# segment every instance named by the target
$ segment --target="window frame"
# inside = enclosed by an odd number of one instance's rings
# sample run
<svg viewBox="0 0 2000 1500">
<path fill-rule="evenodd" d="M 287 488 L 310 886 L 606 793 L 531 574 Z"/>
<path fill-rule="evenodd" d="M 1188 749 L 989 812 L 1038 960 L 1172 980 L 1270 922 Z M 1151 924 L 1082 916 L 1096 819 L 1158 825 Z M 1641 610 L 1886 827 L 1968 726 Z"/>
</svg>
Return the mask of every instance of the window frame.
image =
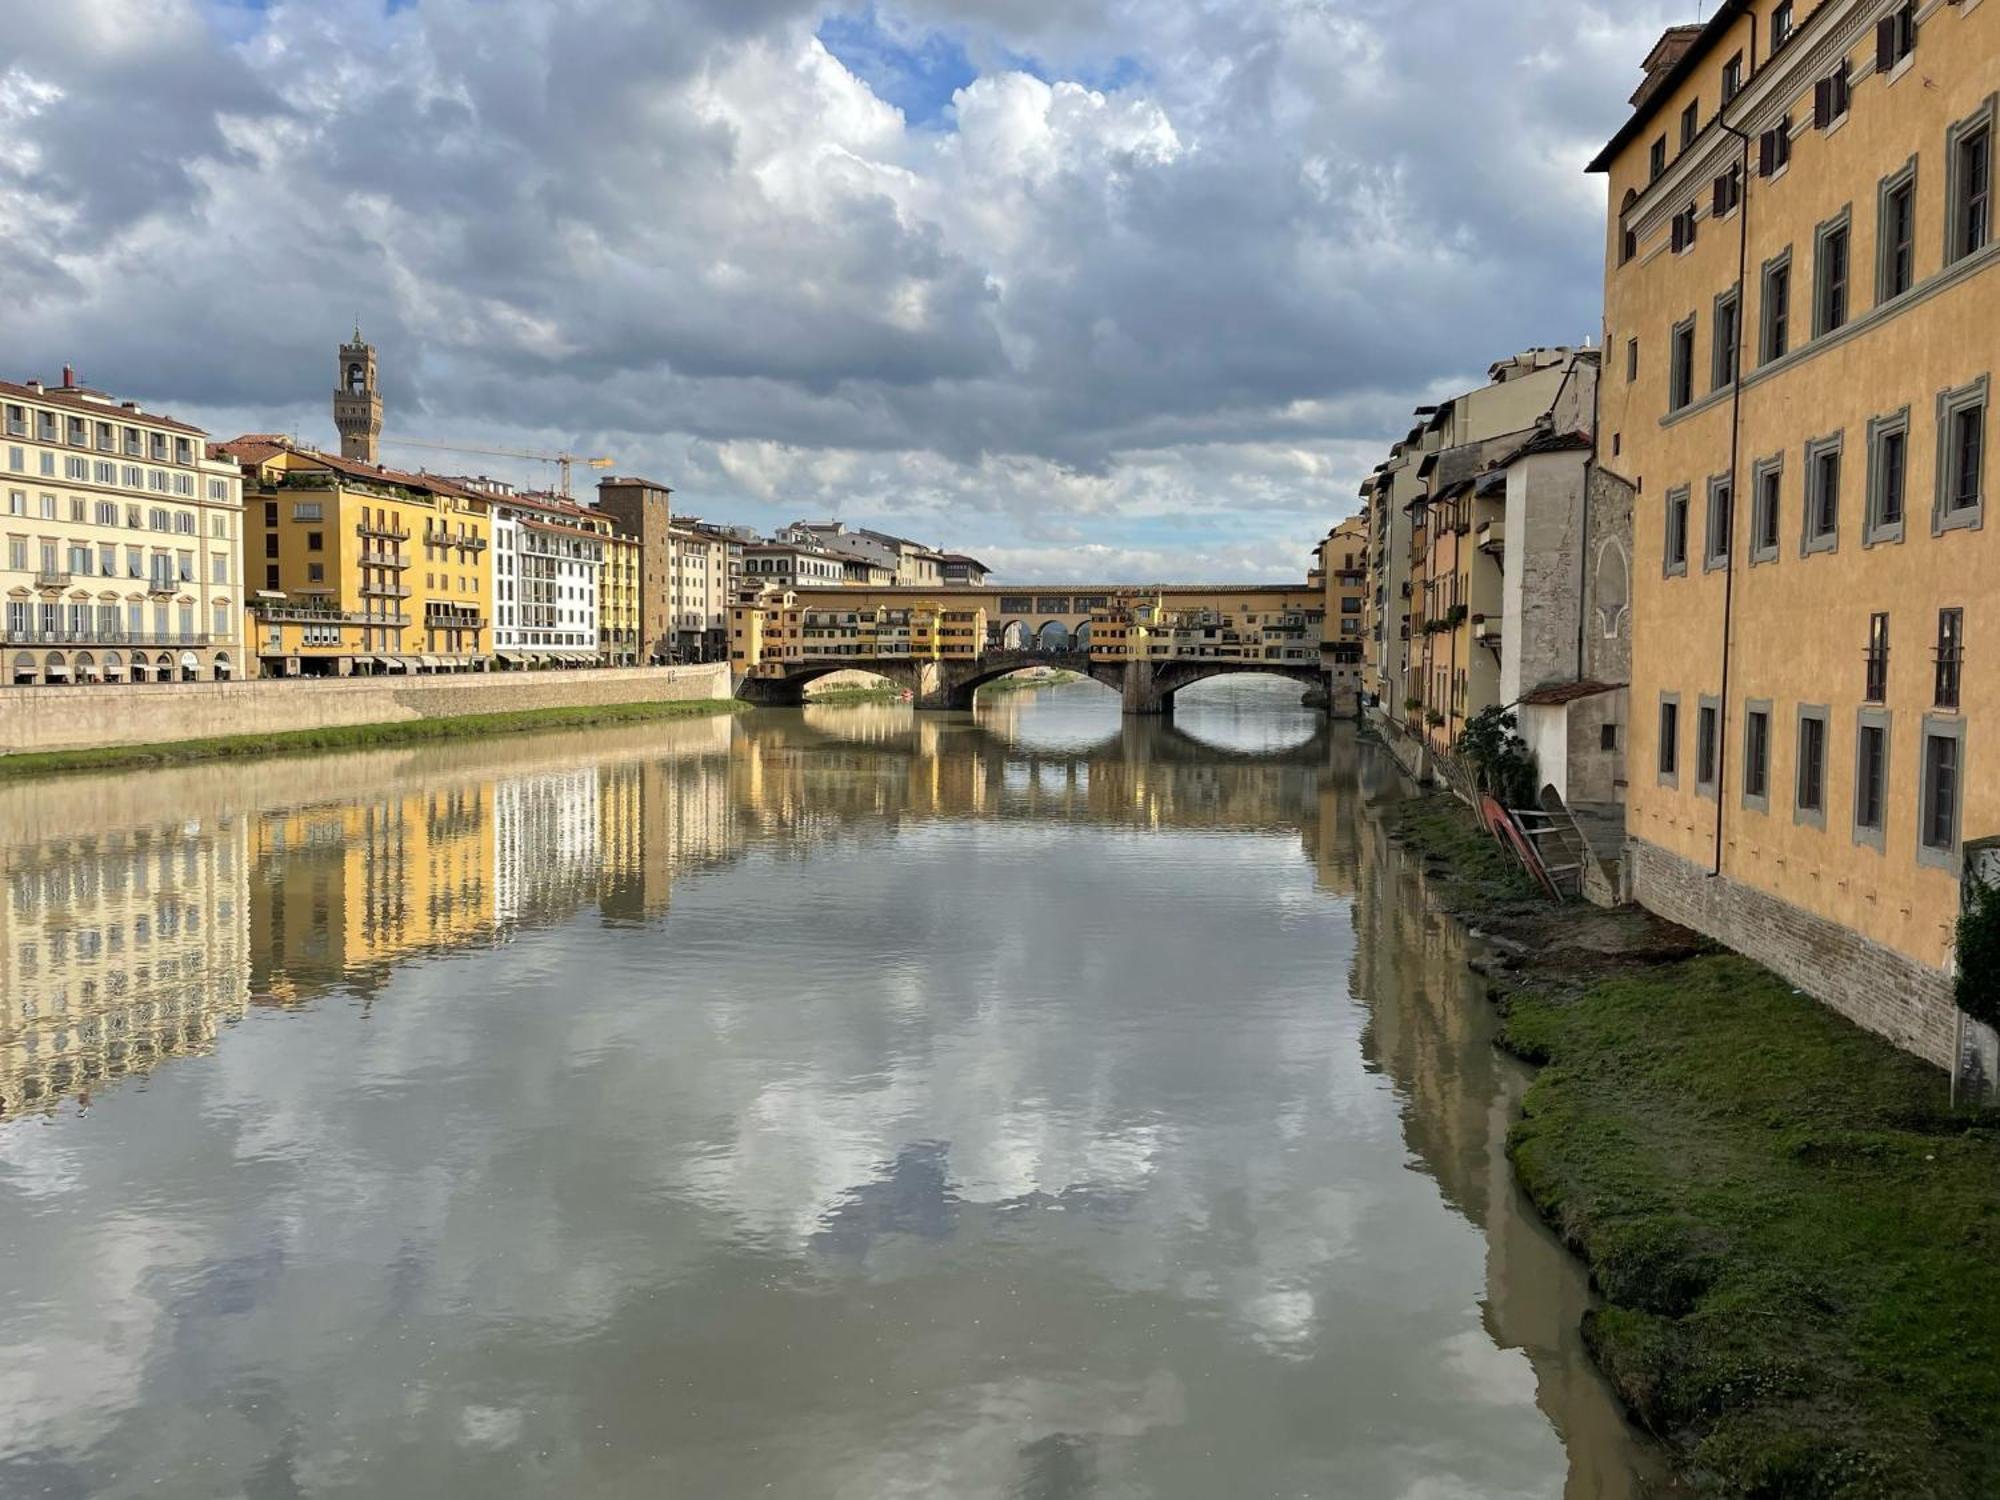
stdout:
<svg viewBox="0 0 2000 1500">
<path fill-rule="evenodd" d="M 1869 419 L 1867 436 L 1868 470 L 1862 542 L 1864 547 L 1903 542 L 1908 517 L 1909 437 L 1911 408 L 1906 405 L 1898 411 Z M 1885 462 L 1885 448 L 1890 439 L 1898 440 L 1901 452 L 1900 477 L 1901 512 L 1893 521 L 1884 518 L 1884 506 L 1888 493 L 1889 470 Z"/>
<path fill-rule="evenodd" d="M 1919 748 L 1916 856 L 1919 866 L 1942 869 L 1956 876 L 1962 872 L 1964 804 L 1966 785 L 1966 724 L 1962 716 L 1927 714 L 1922 717 Z M 1949 842 L 1941 846 L 1930 840 L 1933 820 L 1932 741 L 1951 741 L 1954 746 L 1952 770 L 1953 780 Z"/>
<path fill-rule="evenodd" d="M 1973 113 L 1950 125 L 1946 135 L 1946 215 L 1943 265 L 1947 268 L 1990 247 L 1994 242 L 1994 146 L 2000 135 L 2000 91 L 1989 95 Z M 1985 190 L 1982 240 L 1975 245 L 1965 248 L 1966 214 L 1964 172 L 1964 148 L 1968 141 L 1983 131 L 1986 139 Z"/>
<path fill-rule="evenodd" d="M 1960 713 L 1963 707 L 1964 606 L 1943 606 L 1938 611 L 1938 621 L 1933 654 L 1933 711 L 1939 713 Z M 1949 695 L 1944 691 L 1948 668 L 1950 681 Z"/>
<path fill-rule="evenodd" d="M 1882 179 L 1878 185 L 1877 206 L 1876 302 L 1878 306 L 1908 294 L 1917 285 L 1917 214 L 1918 158 L 1914 153 L 1900 169 Z M 1891 204 L 1901 197 L 1906 204 L 1908 234 L 1906 275 L 1899 287 L 1894 274 L 1899 268 L 1894 245 L 1889 236 Z"/>
<path fill-rule="evenodd" d="M 1796 826 L 1810 826 L 1823 831 L 1825 827 L 1829 784 L 1828 772 L 1831 760 L 1830 710 L 1828 705 L 1800 703 L 1795 712 L 1795 750 L 1793 788 L 1793 821 Z M 1805 774 L 1808 763 L 1805 753 L 1805 724 L 1814 721 L 1819 727 L 1819 756 L 1816 806 L 1808 806 L 1804 800 Z"/>
<path fill-rule="evenodd" d="M 1699 137 L 1701 129 L 1699 109 L 1700 102 L 1698 94 L 1689 101 L 1680 113 L 1679 120 L 1679 150 L 1684 152 L 1691 148 Z"/>
<path fill-rule="evenodd" d="M 1665 495 L 1663 510 L 1665 530 L 1663 540 L 1662 577 L 1678 577 L 1687 575 L 1690 532 L 1691 486 L 1683 485 L 1668 490 Z"/>
<path fill-rule="evenodd" d="M 1961 386 L 1939 392 L 1936 399 L 1937 448 L 1932 529 L 1933 536 L 1956 529 L 1981 530 L 1990 464 L 1990 375 L 1984 372 Z M 1962 417 L 1975 410 L 1978 414 L 1978 494 L 1971 504 L 1957 505 L 1953 491 L 1959 466 L 1958 441 Z"/>
<path fill-rule="evenodd" d="M 1679 693 L 1662 692 L 1659 696 L 1659 704 L 1656 722 L 1655 761 L 1657 785 L 1678 789 L 1680 777 L 1680 719 L 1681 697 Z M 1671 733 L 1668 722 L 1671 716 Z"/>
<path fill-rule="evenodd" d="M 1741 320 L 1741 298 L 1738 290 L 1733 286 L 1715 296 L 1712 309 L 1711 368 L 1712 392 L 1725 390 L 1733 386 L 1742 374 Z"/>
<path fill-rule="evenodd" d="M 1792 247 L 1788 245 L 1782 252 L 1764 262 L 1760 279 L 1759 365 L 1772 363 L 1790 352 L 1789 330 L 1792 306 Z M 1774 317 L 1776 302 L 1772 294 L 1773 283 L 1781 277 L 1783 290 L 1782 307 L 1778 316 Z"/>
<path fill-rule="evenodd" d="M 1733 475 L 1726 473 L 1709 476 L 1706 489 L 1705 524 L 1703 563 L 1703 572 L 1727 569 L 1732 558 L 1735 509 Z"/>
<path fill-rule="evenodd" d="M 1674 325 L 1670 342 L 1668 409 L 1670 413 L 1683 410 L 1694 403 L 1694 365 L 1696 346 L 1696 315 L 1690 312 L 1685 319 Z"/>
<path fill-rule="evenodd" d="M 1889 611 L 1874 611 L 1870 613 L 1864 652 L 1864 689 L 1860 700 L 1865 704 L 1882 705 L 1887 703 L 1889 692 L 1889 672 L 1892 658 L 1893 640 Z"/>
<path fill-rule="evenodd" d="M 1815 341 L 1838 331 L 1852 322 L 1853 265 L 1852 208 L 1851 203 L 1815 227 L 1814 273 L 1811 336 Z M 1839 321 L 1831 320 L 1829 304 L 1834 286 L 1829 263 L 1828 247 L 1837 240 L 1840 244 Z"/>
<path fill-rule="evenodd" d="M 1719 801 L 1719 786 L 1723 771 L 1722 739 L 1726 729 L 1719 697 L 1703 694 L 1698 697 L 1696 728 L 1696 754 L 1695 781 L 1697 795 Z"/>
<path fill-rule="evenodd" d="M 1864 706 L 1856 710 L 1856 728 L 1851 816 L 1853 842 L 1856 846 L 1874 848 L 1878 853 L 1885 851 L 1889 808 L 1888 804 L 1893 764 L 1893 710 L 1878 706 Z M 1864 786 L 1864 749 L 1871 731 L 1879 731 L 1882 751 L 1878 821 L 1872 824 L 1862 822 Z"/>
<path fill-rule="evenodd" d="M 1781 549 L 1783 456 L 1782 451 L 1752 463 L 1752 511 L 1748 555 L 1750 564 L 1775 563 L 1779 558 Z M 1767 514 L 1771 519 L 1769 544 L 1764 543 Z M 1777 492 L 1768 496 L 1769 503 L 1767 507 L 1767 487 Z"/>
<path fill-rule="evenodd" d="M 1844 477 L 1844 431 L 1809 440 L 1804 447 L 1804 478 L 1800 556 L 1838 552 L 1840 515 L 1840 487 Z M 1823 507 L 1824 490 L 1821 480 L 1824 459 L 1830 455 L 1836 460 L 1832 526 L 1824 531 L 1814 529 Z"/>
<path fill-rule="evenodd" d="M 1743 758 L 1739 771 L 1740 801 L 1744 809 L 1768 814 L 1773 756 L 1772 727 L 1774 713 L 1772 700 L 1767 699 L 1747 699 L 1745 703 L 1743 731 Z M 1752 791 L 1753 774 L 1761 783 L 1761 790 Z M 1761 746 L 1757 743 L 1761 732 Z"/>
</svg>

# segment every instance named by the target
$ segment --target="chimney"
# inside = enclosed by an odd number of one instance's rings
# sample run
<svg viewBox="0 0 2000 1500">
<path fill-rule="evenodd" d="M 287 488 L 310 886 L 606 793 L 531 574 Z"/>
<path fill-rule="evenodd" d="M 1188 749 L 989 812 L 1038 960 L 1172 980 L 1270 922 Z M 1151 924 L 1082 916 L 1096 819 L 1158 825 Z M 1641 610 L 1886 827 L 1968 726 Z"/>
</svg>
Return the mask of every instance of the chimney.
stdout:
<svg viewBox="0 0 2000 1500">
<path fill-rule="evenodd" d="M 63 381 L 63 390 L 73 390 L 76 386 L 76 378 L 73 366 L 65 364 L 62 371 Z"/>
<path fill-rule="evenodd" d="M 1700 37 L 1704 28 L 1699 25 L 1679 25 L 1668 28 L 1642 64 L 1646 76 L 1629 101 L 1636 108 L 1644 104 Z"/>
</svg>

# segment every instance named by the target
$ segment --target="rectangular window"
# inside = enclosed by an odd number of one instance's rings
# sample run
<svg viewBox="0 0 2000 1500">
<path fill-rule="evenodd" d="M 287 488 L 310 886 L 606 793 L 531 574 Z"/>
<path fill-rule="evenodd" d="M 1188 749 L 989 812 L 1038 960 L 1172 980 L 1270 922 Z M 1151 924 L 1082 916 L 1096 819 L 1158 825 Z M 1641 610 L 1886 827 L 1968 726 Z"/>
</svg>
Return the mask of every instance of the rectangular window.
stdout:
<svg viewBox="0 0 2000 1500">
<path fill-rule="evenodd" d="M 1883 183 L 1879 196 L 1877 301 L 1886 302 L 1910 290 L 1914 283 L 1915 251 L 1915 158 L 1901 172 Z"/>
<path fill-rule="evenodd" d="M 1668 785 L 1678 785 L 1678 751 L 1679 701 L 1677 696 L 1662 696 L 1659 709 L 1659 729 L 1657 751 L 1657 773 L 1660 783 Z"/>
<path fill-rule="evenodd" d="M 1754 470 L 1754 502 L 1752 532 L 1752 562 L 1775 561 L 1778 554 L 1781 521 L 1782 459 L 1774 458 L 1757 463 Z"/>
<path fill-rule="evenodd" d="M 1629 338 L 1626 347 L 1626 376 L 1628 384 L 1637 382 L 1640 366 L 1639 357 L 1639 342 L 1637 338 Z"/>
<path fill-rule="evenodd" d="M 1674 253 L 1682 253 L 1692 248 L 1696 241 L 1697 232 L 1698 208 L 1697 204 L 1691 204 L 1676 214 L 1672 222 L 1670 234 L 1670 247 Z"/>
<path fill-rule="evenodd" d="M 1806 498 L 1803 552 L 1831 551 L 1837 548 L 1841 470 L 1841 437 L 1836 436 L 1811 442 L 1806 445 Z"/>
<path fill-rule="evenodd" d="M 1881 710 L 1862 710 L 1858 718 L 1854 807 L 1854 829 L 1856 842 L 1883 849 L 1886 826 L 1890 716 Z"/>
<path fill-rule="evenodd" d="M 1944 710 L 1957 710 L 1960 706 L 1960 690 L 1963 644 L 1963 610 L 1958 608 L 1948 608 L 1939 611 L 1934 678 L 1934 706 Z"/>
<path fill-rule="evenodd" d="M 1865 661 L 1864 688 L 1864 702 L 1885 703 L 1887 696 L 1889 660 L 1889 617 L 1887 613 L 1878 612 L 1871 615 Z"/>
<path fill-rule="evenodd" d="M 1732 385 L 1738 376 L 1739 356 L 1740 309 L 1738 296 L 1733 291 L 1716 298 L 1713 318 L 1712 389 L 1720 390 Z"/>
<path fill-rule="evenodd" d="M 1725 105 L 1730 102 L 1741 92 L 1743 80 L 1744 55 L 1739 51 L 1725 63 L 1722 75 L 1721 93 L 1722 101 Z"/>
<path fill-rule="evenodd" d="M 1685 486 L 1668 492 L 1665 505 L 1664 573 L 1669 576 L 1685 573 L 1687 564 L 1690 498 L 1690 492 Z"/>
<path fill-rule="evenodd" d="M 1709 482 L 1708 495 L 1705 569 L 1724 568 L 1729 563 L 1733 530 L 1733 483 L 1728 476 L 1715 476 Z"/>
<path fill-rule="evenodd" d="M 1905 4 L 1877 23 L 1877 71 L 1885 75 L 1913 53 L 1917 38 L 1914 0 L 1906 0 Z"/>
<path fill-rule="evenodd" d="M 1963 751 L 1963 723 L 1957 720 L 1926 718 L 1924 722 L 1920 799 L 1920 863 L 1951 866 L 1958 855 Z"/>
<path fill-rule="evenodd" d="M 1798 723 L 1798 745 L 1795 784 L 1795 821 L 1824 827 L 1828 717 L 1825 707 L 1800 706 Z"/>
<path fill-rule="evenodd" d="M 1746 707 L 1742 791 L 1745 805 L 1757 810 L 1768 810 L 1771 706 L 1767 701 L 1757 701 Z"/>
<path fill-rule="evenodd" d="M 1684 151 L 1692 145 L 1699 132 L 1699 98 L 1690 101 L 1681 113 L 1679 139 L 1680 149 Z"/>
<path fill-rule="evenodd" d="M 1672 335 L 1671 384 L 1669 410 L 1679 410 L 1692 403 L 1694 389 L 1695 321 L 1691 318 L 1674 328 Z"/>
<path fill-rule="evenodd" d="M 1980 526 L 1983 504 L 1988 377 L 1982 375 L 1964 387 L 1940 393 L 1937 403 L 1938 450 L 1936 495 L 1933 516 L 1933 532 Z"/>
<path fill-rule="evenodd" d="M 1776 176 L 1788 167 L 1791 156 L 1792 119 L 1787 113 L 1776 125 L 1762 133 L 1759 138 L 1759 174 L 1768 179 Z"/>
<path fill-rule="evenodd" d="M 1948 212 L 1945 261 L 1948 265 L 1984 248 L 1992 234 L 1992 154 L 1994 103 L 1990 100 L 1977 115 L 1952 127 L 1947 140 L 1948 183 L 1947 194 Z"/>
<path fill-rule="evenodd" d="M 1850 239 L 1847 214 L 1843 213 L 1839 218 L 1821 227 L 1816 238 L 1814 332 L 1816 337 L 1835 331 L 1847 323 L 1850 267 Z"/>
<path fill-rule="evenodd" d="M 1719 704 L 1713 699 L 1704 698 L 1698 707 L 1697 730 L 1697 790 L 1706 795 L 1714 795 L 1718 773 L 1720 720 Z"/>
<path fill-rule="evenodd" d="M 1742 193 L 1742 179 L 1740 167 L 1731 167 L 1728 171 L 1720 175 L 1714 180 L 1712 194 L 1712 215 L 1720 220 L 1740 206 Z"/>
<path fill-rule="evenodd" d="M 1863 539 L 1865 545 L 1902 540 L 1906 506 L 1909 408 L 1895 414 L 1872 420 L 1869 425 L 1869 464 L 1867 508 Z"/>
<path fill-rule="evenodd" d="M 1760 329 L 1760 363 L 1768 363 L 1782 357 L 1788 351 L 1790 273 L 1790 251 L 1766 263 L 1763 270 Z"/>
<path fill-rule="evenodd" d="M 1770 50 L 1774 53 L 1789 40 L 1794 30 L 1792 0 L 1782 0 L 1771 12 L 1770 23 Z"/>
<path fill-rule="evenodd" d="M 1663 136 L 1655 140 L 1649 149 L 1649 180 L 1657 180 L 1664 172 L 1666 164 L 1667 139 Z"/>
<path fill-rule="evenodd" d="M 1842 58 L 1832 73 L 1815 84 L 1814 127 L 1823 130 L 1828 129 L 1846 117 L 1851 106 L 1851 66 L 1848 59 Z"/>
</svg>

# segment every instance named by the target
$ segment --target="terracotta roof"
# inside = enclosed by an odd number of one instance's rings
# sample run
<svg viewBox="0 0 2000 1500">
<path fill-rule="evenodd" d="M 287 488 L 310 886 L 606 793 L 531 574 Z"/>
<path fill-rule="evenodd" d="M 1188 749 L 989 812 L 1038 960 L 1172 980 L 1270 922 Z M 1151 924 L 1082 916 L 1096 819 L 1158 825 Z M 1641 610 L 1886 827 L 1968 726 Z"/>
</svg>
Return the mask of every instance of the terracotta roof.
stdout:
<svg viewBox="0 0 2000 1500">
<path fill-rule="evenodd" d="M 1536 455 L 1591 450 L 1594 446 L 1592 436 L 1579 430 L 1565 432 L 1542 431 L 1496 461 L 1495 468 L 1503 468 L 1523 458 Z"/>
<path fill-rule="evenodd" d="M 216 446 L 216 451 L 243 463 L 260 464 L 283 453 L 293 454 L 315 466 L 355 479 L 398 486 L 448 497 L 491 503 L 496 497 L 486 493 L 469 489 L 437 475 L 396 470 L 344 458 L 267 435 L 248 435 Z"/>
<path fill-rule="evenodd" d="M 1543 684 L 1523 694 L 1518 701 L 1522 706 L 1557 706 L 1620 689 L 1625 684 L 1609 684 L 1589 678 L 1574 681 Z"/>
<path fill-rule="evenodd" d="M 198 437 L 206 437 L 204 430 L 169 417 L 122 405 L 98 393 L 98 399 L 92 399 L 86 388 L 44 387 L 38 390 L 31 385 L 0 381 L 0 396 L 45 403 L 102 420 L 122 422 L 142 422 Z"/>
<path fill-rule="evenodd" d="M 1693 72 L 1749 8 L 1746 0 L 1721 0 L 1716 13 L 1690 41 L 1676 36 L 1683 28 L 1671 29 L 1660 44 L 1684 45 L 1684 49 L 1671 64 L 1649 75 L 1633 98 L 1634 111 L 1586 168 L 1587 173 L 1605 172 L 1622 149 L 1639 135 L 1680 81 Z M 1805 17 L 1793 34 L 1820 16 L 1829 7 L 1821 6 Z M 1649 57 L 1660 55 L 1661 47 L 1657 45 Z"/>
</svg>

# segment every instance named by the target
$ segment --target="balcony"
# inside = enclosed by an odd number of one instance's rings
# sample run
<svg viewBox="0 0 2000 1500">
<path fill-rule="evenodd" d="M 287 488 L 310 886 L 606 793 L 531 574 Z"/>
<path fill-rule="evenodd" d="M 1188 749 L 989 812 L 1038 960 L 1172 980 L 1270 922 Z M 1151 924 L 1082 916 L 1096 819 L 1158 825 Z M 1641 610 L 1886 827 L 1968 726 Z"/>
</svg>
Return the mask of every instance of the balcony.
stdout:
<svg viewBox="0 0 2000 1500">
<path fill-rule="evenodd" d="M 357 592 L 365 596 L 396 598 L 411 598 L 412 590 L 408 586 L 400 584 L 362 584 Z"/>
<path fill-rule="evenodd" d="M 144 629 L 134 631 L 123 628 L 48 629 L 0 627 L 0 642 L 8 646 L 117 647 L 207 647 L 214 639 L 207 633 Z"/>
<path fill-rule="evenodd" d="M 356 535 L 364 539 L 375 539 L 402 542 L 410 540 L 412 534 L 407 528 L 384 522 L 375 522 L 364 520 L 356 524 Z"/>
<path fill-rule="evenodd" d="M 1474 641 L 1496 650 L 1500 648 L 1502 641 L 1502 623 L 1500 619 L 1483 615 L 1475 615 L 1472 620 Z"/>
<path fill-rule="evenodd" d="M 43 590 L 60 590 L 68 588 L 73 580 L 73 573 L 62 570 L 39 570 L 35 575 L 34 587 Z"/>
<path fill-rule="evenodd" d="M 1504 552 L 1505 540 L 1505 522 L 1501 519 L 1492 519 L 1481 523 L 1477 530 L 1476 545 L 1482 551 L 1496 554 Z"/>
<path fill-rule="evenodd" d="M 185 580 L 163 577 L 155 577 L 148 580 L 146 588 L 148 594 L 157 597 L 170 597 L 179 593 L 183 587 L 192 585 L 192 580 Z"/>
<path fill-rule="evenodd" d="M 399 553 L 365 550 L 360 555 L 361 566 L 396 569 L 408 569 L 411 565 L 411 559 Z"/>
</svg>

